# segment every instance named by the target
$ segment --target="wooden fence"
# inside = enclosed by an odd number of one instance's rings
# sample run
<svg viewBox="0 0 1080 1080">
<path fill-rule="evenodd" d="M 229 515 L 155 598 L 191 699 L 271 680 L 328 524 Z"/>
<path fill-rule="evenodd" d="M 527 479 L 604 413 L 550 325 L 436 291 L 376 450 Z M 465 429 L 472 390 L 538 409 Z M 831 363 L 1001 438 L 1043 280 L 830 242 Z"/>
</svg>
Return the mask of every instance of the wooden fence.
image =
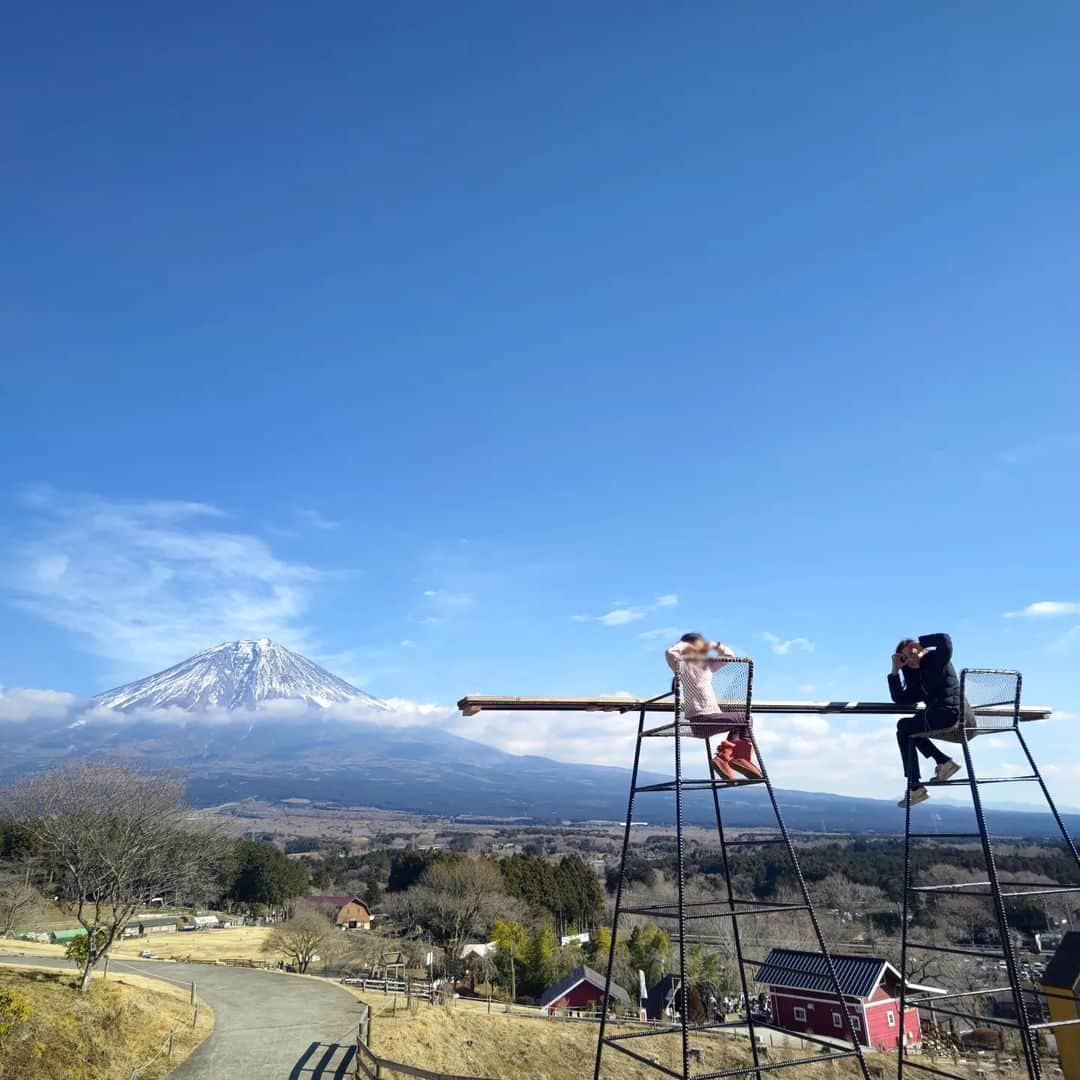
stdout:
<svg viewBox="0 0 1080 1080">
<path fill-rule="evenodd" d="M 415 980 L 408 978 L 382 977 L 376 978 L 362 975 L 345 977 L 341 980 L 343 984 L 366 991 L 371 990 L 380 991 L 387 994 L 402 994 L 408 999 L 414 998 L 434 1002 L 437 992 L 433 984 L 424 980 Z"/>
</svg>

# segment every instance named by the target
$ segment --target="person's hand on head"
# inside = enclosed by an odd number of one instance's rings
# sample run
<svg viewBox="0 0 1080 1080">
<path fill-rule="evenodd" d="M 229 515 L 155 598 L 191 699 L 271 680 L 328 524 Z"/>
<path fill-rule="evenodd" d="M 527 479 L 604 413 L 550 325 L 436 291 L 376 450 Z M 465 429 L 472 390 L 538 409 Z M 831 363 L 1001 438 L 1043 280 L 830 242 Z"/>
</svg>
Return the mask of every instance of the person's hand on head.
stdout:
<svg viewBox="0 0 1080 1080">
<path fill-rule="evenodd" d="M 892 656 L 892 674 L 894 675 L 898 674 L 903 664 L 903 660 L 899 653 L 894 653 Z"/>
</svg>

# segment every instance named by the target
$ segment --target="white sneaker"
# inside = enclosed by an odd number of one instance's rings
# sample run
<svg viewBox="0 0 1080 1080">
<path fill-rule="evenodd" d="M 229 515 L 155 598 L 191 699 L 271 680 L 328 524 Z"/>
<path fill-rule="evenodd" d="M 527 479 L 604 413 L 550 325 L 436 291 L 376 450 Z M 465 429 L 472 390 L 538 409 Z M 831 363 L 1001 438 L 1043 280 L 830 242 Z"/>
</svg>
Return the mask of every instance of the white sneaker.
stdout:
<svg viewBox="0 0 1080 1080">
<path fill-rule="evenodd" d="M 936 766 L 934 778 L 935 782 L 942 782 L 949 779 L 961 770 L 958 763 L 951 759 Z"/>
<path fill-rule="evenodd" d="M 920 788 L 912 789 L 905 794 L 897 804 L 901 808 L 905 808 L 908 804 L 909 798 L 911 807 L 929 799 L 930 796 L 925 787 L 920 786 Z"/>
</svg>

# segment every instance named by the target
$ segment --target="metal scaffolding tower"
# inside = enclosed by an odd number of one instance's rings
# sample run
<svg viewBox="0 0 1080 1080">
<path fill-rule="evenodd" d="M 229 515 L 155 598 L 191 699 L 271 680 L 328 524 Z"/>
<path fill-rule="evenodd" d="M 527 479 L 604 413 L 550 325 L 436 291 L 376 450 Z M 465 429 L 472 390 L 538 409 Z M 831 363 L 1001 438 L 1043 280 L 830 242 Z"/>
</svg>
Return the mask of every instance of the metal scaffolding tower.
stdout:
<svg viewBox="0 0 1080 1080">
<path fill-rule="evenodd" d="M 720 668 L 716 675 L 717 695 L 723 713 L 751 739 L 763 779 L 728 780 L 712 775 L 713 736 L 704 737 L 706 775 L 702 778 L 683 776 L 684 739 L 694 739 L 696 726 L 683 715 L 678 677 L 669 692 L 641 703 L 624 833 L 605 983 L 605 1007 L 611 1000 L 612 975 L 621 921 L 627 915 L 647 916 L 671 928 L 677 956 L 677 1020 L 609 1034 L 607 1006 L 602 1009 L 593 1080 L 600 1080 L 604 1050 L 622 1053 L 662 1075 L 684 1080 L 709 1080 L 731 1076 L 758 1078 L 776 1069 L 797 1070 L 801 1064 L 853 1059 L 864 1078 L 870 1080 L 861 1044 L 848 1008 L 792 843 L 752 729 L 753 661 L 735 658 Z M 790 974 L 818 976 L 846 1023 L 844 1040 L 801 1034 L 803 1039 L 822 1048 L 819 1054 L 792 1059 L 767 1060 L 759 1045 L 758 1031 L 781 1030 L 768 1016 L 754 1010 L 750 989 L 754 972 L 764 961 L 746 956 L 744 921 L 784 915 L 808 918 L 820 950 L 816 969 L 788 968 Z M 676 896 L 671 902 L 624 907 L 627 862 L 637 796 L 648 793 L 671 793 L 674 797 L 675 824 Z M 730 921 L 730 948 L 736 961 L 743 1005 L 740 1019 L 691 1023 L 687 971 L 687 946 L 717 944 L 719 935 L 707 933 L 711 925 Z M 684 829 L 687 795 L 697 792 L 710 793 L 720 848 L 720 866 L 724 879 L 720 899 L 688 899 Z M 782 903 L 737 896 L 731 863 L 733 849 L 782 844 L 798 888 L 798 902 Z M 726 835 L 722 812 L 722 791 L 755 784 L 764 784 L 774 816 L 776 835 L 733 839 Z M 695 1073 L 691 1071 L 701 1048 L 691 1046 L 691 1036 L 722 1032 L 740 1029 L 748 1035 L 752 1064 Z M 674 776 L 659 783 L 638 783 L 644 740 L 669 737 L 673 744 Z M 646 1050 L 648 1039 L 676 1035 L 681 1042 L 678 1069 L 663 1065 Z M 646 728 L 646 712 L 671 695 L 674 699 L 673 721 Z"/>
<path fill-rule="evenodd" d="M 1022 678 L 1020 672 L 1000 669 L 964 669 L 961 674 L 962 699 L 969 705 L 963 723 L 947 731 L 924 733 L 930 737 L 960 743 L 967 777 L 927 782 L 926 786 L 968 786 L 978 831 L 948 834 L 912 831 L 912 807 L 908 801 L 905 817 L 904 881 L 901 932 L 901 1016 L 906 1007 L 918 1007 L 934 1014 L 1014 1031 L 1019 1039 L 1019 1053 L 1026 1075 L 1034 1080 L 1042 1076 L 1038 1044 L 1039 1032 L 1080 1021 L 1049 1021 L 1042 1004 L 1053 994 L 1022 975 L 1009 922 L 1010 902 L 1080 891 L 1080 884 L 1048 886 L 1037 882 L 1002 881 L 995 861 L 994 840 L 989 828 L 982 795 L 983 785 L 1006 783 L 1037 783 L 1080 877 L 1080 855 L 1053 801 L 1020 728 Z M 913 868 L 914 842 L 946 840 L 979 841 L 986 880 L 915 885 Z M 944 913 L 950 902 L 961 897 L 989 900 L 996 926 L 996 942 L 974 941 L 968 946 L 911 940 L 914 926 L 928 924 L 927 914 Z M 907 998 L 906 987 L 914 952 L 962 957 L 964 963 L 996 976 L 1003 968 L 1006 981 L 972 990 Z M 978 734 L 1015 734 L 1031 772 L 1013 776 L 978 776 L 970 744 Z M 898 1052 L 897 1078 L 910 1069 L 945 1077 L 964 1077 L 924 1062 L 902 1045 Z M 970 1002 L 1006 995 L 1014 1016 L 987 1017 L 964 1009 Z"/>
</svg>

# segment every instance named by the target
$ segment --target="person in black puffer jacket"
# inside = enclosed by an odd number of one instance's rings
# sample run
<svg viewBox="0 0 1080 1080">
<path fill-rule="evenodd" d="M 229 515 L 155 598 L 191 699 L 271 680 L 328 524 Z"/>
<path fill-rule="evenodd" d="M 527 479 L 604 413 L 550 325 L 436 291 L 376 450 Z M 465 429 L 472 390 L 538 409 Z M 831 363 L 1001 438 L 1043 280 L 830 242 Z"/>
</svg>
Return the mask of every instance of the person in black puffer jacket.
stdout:
<svg viewBox="0 0 1080 1080">
<path fill-rule="evenodd" d="M 921 733 L 951 728 L 959 724 L 965 711 L 959 679 L 951 661 L 953 652 L 952 641 L 948 634 L 940 633 L 901 640 L 892 657 L 892 671 L 887 678 L 892 699 L 896 704 L 925 704 L 925 709 L 911 717 L 902 718 L 897 724 L 897 738 L 907 780 L 907 790 L 898 805 L 902 807 L 925 801 L 930 796 L 920 778 L 918 754 L 935 760 L 936 766 L 934 780 L 938 782 L 951 778 L 961 767 Z"/>
</svg>

